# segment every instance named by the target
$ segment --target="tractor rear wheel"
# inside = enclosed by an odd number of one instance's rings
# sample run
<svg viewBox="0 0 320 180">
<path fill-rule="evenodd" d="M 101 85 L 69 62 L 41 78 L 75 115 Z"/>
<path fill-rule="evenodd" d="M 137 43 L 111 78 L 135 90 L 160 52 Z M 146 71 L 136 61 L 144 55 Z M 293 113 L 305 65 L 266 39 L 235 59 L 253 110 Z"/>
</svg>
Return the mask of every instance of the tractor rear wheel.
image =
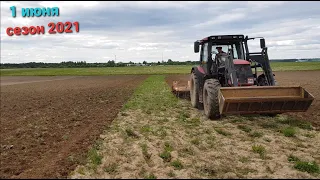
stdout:
<svg viewBox="0 0 320 180">
<path fill-rule="evenodd" d="M 190 91 L 190 96 L 192 107 L 197 108 L 199 108 L 200 104 L 199 99 L 199 82 L 197 78 L 197 77 L 194 72 L 191 73 L 190 82 L 190 86 L 191 84 Z"/>
<path fill-rule="evenodd" d="M 219 105 L 219 101 L 218 96 L 221 85 L 219 81 L 215 79 L 207 79 L 205 82 L 203 90 L 203 97 L 204 111 L 207 118 L 215 120 L 220 118 Z"/>
</svg>

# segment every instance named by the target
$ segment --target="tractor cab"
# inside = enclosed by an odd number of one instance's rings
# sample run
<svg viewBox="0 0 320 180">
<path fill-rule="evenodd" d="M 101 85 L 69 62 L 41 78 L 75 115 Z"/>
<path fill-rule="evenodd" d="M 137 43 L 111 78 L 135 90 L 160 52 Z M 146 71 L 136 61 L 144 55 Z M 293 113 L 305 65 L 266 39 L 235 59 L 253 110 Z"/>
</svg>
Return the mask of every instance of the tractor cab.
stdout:
<svg viewBox="0 0 320 180">
<path fill-rule="evenodd" d="M 216 36 L 210 36 L 198 41 L 194 43 L 194 52 L 200 52 L 200 65 L 202 68 L 206 77 L 209 78 L 214 78 L 218 79 L 223 87 L 238 86 L 247 86 L 258 85 L 262 82 L 266 82 L 264 84 L 274 85 L 274 80 L 272 72 L 268 60 L 265 60 L 267 57 L 264 39 L 260 39 L 260 45 L 263 51 L 258 53 L 249 53 L 247 41 L 255 38 L 249 38 L 242 35 L 218 35 Z M 262 67 L 265 73 L 258 77 L 257 72 L 257 67 Z"/>
<path fill-rule="evenodd" d="M 252 70 L 250 62 L 242 59 L 238 59 L 238 57 L 243 57 L 243 55 L 237 53 L 237 51 L 232 49 L 232 47 L 236 45 L 233 44 L 228 47 L 229 46 L 222 46 L 224 47 L 223 49 L 220 45 L 215 49 L 219 49 L 220 53 L 216 51 L 212 52 L 214 58 L 211 60 L 213 61 L 211 69 L 211 73 L 215 73 L 214 72 L 216 68 L 217 72 L 220 76 L 224 74 L 228 71 L 232 70 L 232 65 L 226 66 L 228 65 L 228 61 L 232 60 L 234 71 L 236 72 L 236 76 L 238 84 L 238 86 L 251 86 L 255 84 L 254 81 L 255 79 Z M 227 82 L 228 86 L 233 86 L 232 81 L 231 83 L 230 78 Z M 235 53 L 225 53 L 231 51 Z"/>
</svg>

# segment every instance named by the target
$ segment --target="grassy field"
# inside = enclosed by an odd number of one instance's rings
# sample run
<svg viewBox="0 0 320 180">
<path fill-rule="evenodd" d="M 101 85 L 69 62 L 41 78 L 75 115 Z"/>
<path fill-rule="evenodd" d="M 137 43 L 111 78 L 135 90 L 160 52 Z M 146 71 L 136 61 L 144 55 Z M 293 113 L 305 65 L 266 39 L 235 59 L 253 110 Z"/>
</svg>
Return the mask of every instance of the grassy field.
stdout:
<svg viewBox="0 0 320 180">
<path fill-rule="evenodd" d="M 41 76 L 54 76 L 61 75 L 59 76 L 78 75 L 122 75 L 151 74 L 181 74 L 188 73 L 191 69 L 192 66 L 147 66 L 143 67 L 114 67 L 92 68 L 33 68 L 15 69 L 1 70 L 1 76 L 34 76 L 32 75 Z"/>
<path fill-rule="evenodd" d="M 271 64 L 273 71 L 288 71 L 305 70 L 320 70 L 320 62 L 273 62 Z"/>
<path fill-rule="evenodd" d="M 32 68 L 10 69 L 0 69 L 0 76 L 58 76 L 81 75 L 117 75 L 140 74 L 148 74 L 152 75 L 163 74 L 184 74 L 189 73 L 192 66 L 181 65 L 179 66 L 158 66 L 136 67 L 116 67 L 94 68 Z M 285 71 L 308 70 L 320 70 L 320 62 L 304 62 L 300 63 L 294 62 L 273 62 L 271 64 L 273 71 Z"/>
<path fill-rule="evenodd" d="M 112 178 L 116 179 L 131 178 L 159 179 L 222 178 L 319 178 L 319 144 L 320 136 L 319 132 L 315 131 L 310 123 L 301 121 L 284 115 L 279 115 L 274 118 L 261 116 L 228 116 L 220 121 L 210 121 L 203 116 L 202 112 L 191 107 L 189 101 L 177 98 L 171 93 L 170 88 L 165 82 L 165 75 L 154 75 L 146 79 L 123 108 L 111 125 L 107 127 L 101 137 L 88 153 L 88 160 L 86 164 L 79 166 L 70 174 L 70 178 Z"/>
</svg>

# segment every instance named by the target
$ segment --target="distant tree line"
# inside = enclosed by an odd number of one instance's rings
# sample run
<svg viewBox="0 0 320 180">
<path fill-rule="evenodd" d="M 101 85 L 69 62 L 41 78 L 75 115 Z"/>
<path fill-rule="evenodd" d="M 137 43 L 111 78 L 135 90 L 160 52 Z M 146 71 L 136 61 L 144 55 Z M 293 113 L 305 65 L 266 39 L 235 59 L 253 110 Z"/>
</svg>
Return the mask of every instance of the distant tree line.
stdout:
<svg viewBox="0 0 320 180">
<path fill-rule="evenodd" d="M 300 61 L 311 62 L 320 61 L 320 58 L 305 58 L 303 59 L 273 59 L 269 61 L 274 62 L 295 62 Z"/>
<path fill-rule="evenodd" d="M 114 60 L 109 60 L 108 62 L 102 63 L 88 63 L 85 61 L 79 61 L 77 62 L 69 61 L 57 63 L 50 63 L 38 62 L 18 63 L 1 63 L 0 65 L 0 69 L 22 68 L 78 68 L 99 67 L 115 67 L 136 66 L 147 66 L 168 65 L 193 65 L 198 64 L 198 61 L 184 61 L 186 62 L 173 61 L 169 58 L 167 62 L 163 61 L 153 62 L 142 61 L 144 62 L 135 63 L 131 61 L 127 63 L 119 62 L 116 63 Z"/>
<path fill-rule="evenodd" d="M 108 62 L 102 63 L 88 63 L 85 61 L 81 61 L 77 62 L 69 61 L 57 63 L 32 62 L 24 63 L 1 63 L 0 65 L 0 69 L 24 68 L 78 68 L 99 67 L 115 67 L 136 66 L 153 66 L 174 65 L 195 65 L 199 64 L 199 61 L 186 61 L 182 62 L 178 61 L 174 61 L 170 59 L 166 60 L 168 61 L 149 62 L 145 61 L 137 63 L 131 62 L 131 61 L 127 63 L 117 62 L 117 63 L 113 60 L 109 60 Z M 278 60 L 270 60 L 273 62 L 277 61 L 278 62 L 295 62 L 299 59 L 280 59 Z M 319 57 L 313 59 L 304 59 L 302 60 L 311 61 L 320 61 Z"/>
</svg>

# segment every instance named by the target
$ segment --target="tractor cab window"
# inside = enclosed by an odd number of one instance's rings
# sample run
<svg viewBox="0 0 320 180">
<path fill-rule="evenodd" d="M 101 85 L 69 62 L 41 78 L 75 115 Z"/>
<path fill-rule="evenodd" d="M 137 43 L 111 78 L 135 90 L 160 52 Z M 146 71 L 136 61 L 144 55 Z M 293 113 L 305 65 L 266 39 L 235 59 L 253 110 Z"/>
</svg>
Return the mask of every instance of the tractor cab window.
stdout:
<svg viewBox="0 0 320 180">
<path fill-rule="evenodd" d="M 232 49 L 233 55 L 233 59 L 239 59 L 238 56 L 238 52 L 235 44 L 231 44 L 233 45 L 213 45 L 212 48 L 212 54 L 218 53 L 219 55 L 219 53 L 216 48 L 218 47 L 222 47 L 222 52 L 227 53 L 228 53 L 229 49 Z"/>
<path fill-rule="evenodd" d="M 234 59 L 245 59 L 244 55 L 244 51 L 242 42 L 238 42 L 234 44 L 233 45 L 233 49 Z"/>
<path fill-rule="evenodd" d="M 238 57 L 238 53 L 236 48 L 233 48 L 233 53 L 234 59 L 240 59 Z"/>
<path fill-rule="evenodd" d="M 203 48 L 201 58 L 203 64 L 207 63 L 208 59 L 208 43 L 204 43 L 202 47 Z"/>
<path fill-rule="evenodd" d="M 221 47 L 223 52 L 225 53 L 229 53 L 228 52 L 229 47 L 232 47 L 228 45 L 212 45 L 212 54 L 214 54 L 219 53 L 217 49 L 217 47 Z"/>
</svg>

